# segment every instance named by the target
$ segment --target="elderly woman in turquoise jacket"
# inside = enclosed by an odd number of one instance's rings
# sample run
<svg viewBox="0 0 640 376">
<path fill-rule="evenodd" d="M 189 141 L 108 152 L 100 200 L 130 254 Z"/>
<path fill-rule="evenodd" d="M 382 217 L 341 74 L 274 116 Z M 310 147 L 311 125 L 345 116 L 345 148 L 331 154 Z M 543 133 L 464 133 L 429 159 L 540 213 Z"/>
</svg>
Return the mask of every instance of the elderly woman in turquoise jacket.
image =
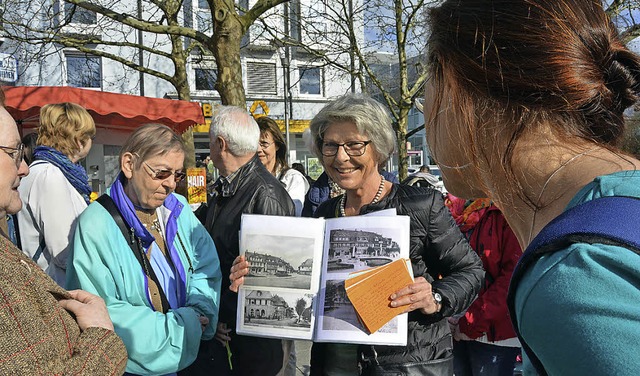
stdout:
<svg viewBox="0 0 640 376">
<path fill-rule="evenodd" d="M 173 193 L 177 182 L 185 176 L 182 170 L 185 152 L 180 138 L 167 126 L 150 124 L 137 129 L 127 140 L 120 153 L 121 172 L 109 190 L 108 197 L 102 197 L 87 208 L 79 218 L 72 249 L 73 253 L 67 275 L 68 286 L 85 289 L 102 297 L 106 303 L 117 333 L 124 341 L 129 355 L 126 371 L 131 374 L 171 375 L 190 365 L 196 358 L 201 340 L 213 339 L 217 322 L 221 276 L 218 258 L 214 243 L 204 228 L 193 214 L 184 198 Z M 125 224 L 122 228 L 117 224 L 118 214 Z M 115 214 L 107 209 L 110 205 L 115 205 Z"/>
</svg>

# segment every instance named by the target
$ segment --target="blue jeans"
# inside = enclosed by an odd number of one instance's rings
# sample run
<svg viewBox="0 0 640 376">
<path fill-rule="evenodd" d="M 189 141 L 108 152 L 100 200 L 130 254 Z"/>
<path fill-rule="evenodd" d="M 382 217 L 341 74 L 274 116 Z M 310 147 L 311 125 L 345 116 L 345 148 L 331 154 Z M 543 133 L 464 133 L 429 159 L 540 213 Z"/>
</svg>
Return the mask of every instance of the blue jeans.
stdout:
<svg viewBox="0 0 640 376">
<path fill-rule="evenodd" d="M 512 376 L 517 355 L 519 354 L 521 348 L 498 346 L 476 341 L 454 341 L 453 356 L 454 354 L 454 370 L 455 376 Z"/>
</svg>

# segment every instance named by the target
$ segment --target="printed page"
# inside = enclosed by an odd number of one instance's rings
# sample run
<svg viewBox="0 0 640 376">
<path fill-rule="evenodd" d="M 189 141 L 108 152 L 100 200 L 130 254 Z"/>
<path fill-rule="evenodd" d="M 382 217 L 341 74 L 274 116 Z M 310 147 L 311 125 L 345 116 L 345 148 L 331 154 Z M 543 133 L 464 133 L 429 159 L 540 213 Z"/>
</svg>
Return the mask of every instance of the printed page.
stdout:
<svg viewBox="0 0 640 376">
<path fill-rule="evenodd" d="M 243 214 L 241 222 L 240 243 L 240 254 L 245 256 L 250 264 L 250 272 L 239 292 L 238 301 L 236 332 L 240 334 L 267 337 L 312 340 L 314 332 L 316 303 L 316 297 L 319 290 L 325 219 L 256 215 Z"/>
<path fill-rule="evenodd" d="M 347 296 L 345 288 L 345 280 L 349 277 L 349 273 L 362 271 L 378 266 L 385 265 L 395 260 L 409 257 L 409 217 L 393 215 L 384 217 L 374 216 L 359 216 L 330 219 L 326 220 L 321 286 L 318 296 L 318 304 L 315 340 L 319 342 L 329 342 L 371 344 L 406 345 L 408 320 L 406 314 L 398 315 L 371 335 L 359 320 L 357 314 Z"/>
</svg>

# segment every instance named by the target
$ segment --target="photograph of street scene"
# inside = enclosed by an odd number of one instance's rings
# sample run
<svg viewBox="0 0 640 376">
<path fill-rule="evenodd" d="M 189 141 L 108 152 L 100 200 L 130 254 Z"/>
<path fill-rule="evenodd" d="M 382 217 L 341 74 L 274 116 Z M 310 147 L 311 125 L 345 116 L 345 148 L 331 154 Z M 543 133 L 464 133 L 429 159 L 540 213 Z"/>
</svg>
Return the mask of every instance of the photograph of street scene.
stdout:
<svg viewBox="0 0 640 376">
<path fill-rule="evenodd" d="M 312 294 L 280 291 L 271 291 L 263 290 L 245 289 L 243 293 L 244 305 L 244 313 L 243 324 L 246 326 L 268 328 L 283 328 L 284 329 L 310 332 L 313 312 L 312 307 Z"/>
<path fill-rule="evenodd" d="M 265 287 L 274 287 L 309 290 L 311 286 L 311 277 L 313 266 L 314 239 L 310 238 L 257 234 L 250 234 L 245 237 L 244 248 L 245 256 L 250 265 L 250 272 L 245 278 L 244 286 Z"/>
<path fill-rule="evenodd" d="M 331 273 L 335 272 L 340 273 L 348 273 L 387 264 L 399 257 L 400 253 L 400 248 L 398 244 L 394 239 L 398 235 L 393 233 L 388 229 L 369 229 L 369 231 L 365 231 L 354 229 L 335 229 L 330 231 L 330 240 L 328 254 L 327 271 Z"/>
<path fill-rule="evenodd" d="M 347 296 L 345 289 L 343 280 L 327 280 L 324 297 L 324 306 L 322 322 L 322 330 L 352 331 L 361 331 L 366 332 L 366 330 L 359 320 L 356 313 Z M 381 333 L 395 333 L 397 330 L 397 316 L 377 331 Z"/>
</svg>

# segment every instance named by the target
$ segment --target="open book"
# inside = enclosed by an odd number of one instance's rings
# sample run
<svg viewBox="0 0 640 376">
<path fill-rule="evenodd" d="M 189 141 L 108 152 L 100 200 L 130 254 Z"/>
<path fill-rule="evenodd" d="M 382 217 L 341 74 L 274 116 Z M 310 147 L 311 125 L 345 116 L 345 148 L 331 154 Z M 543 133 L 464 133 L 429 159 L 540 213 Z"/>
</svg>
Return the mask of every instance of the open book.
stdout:
<svg viewBox="0 0 640 376">
<path fill-rule="evenodd" d="M 267 337 L 313 340 L 319 342 L 335 342 L 369 344 L 406 345 L 407 337 L 407 314 L 399 314 L 373 333 L 369 333 L 360 320 L 347 296 L 345 281 L 351 273 L 365 270 L 409 257 L 409 217 L 395 215 L 395 210 L 377 212 L 372 215 L 324 219 L 254 215 L 243 214 L 240 238 L 240 253 L 246 257 L 250 264 L 250 272 L 239 291 L 236 332 L 240 334 Z M 374 295 L 380 291 L 369 291 Z"/>
</svg>

